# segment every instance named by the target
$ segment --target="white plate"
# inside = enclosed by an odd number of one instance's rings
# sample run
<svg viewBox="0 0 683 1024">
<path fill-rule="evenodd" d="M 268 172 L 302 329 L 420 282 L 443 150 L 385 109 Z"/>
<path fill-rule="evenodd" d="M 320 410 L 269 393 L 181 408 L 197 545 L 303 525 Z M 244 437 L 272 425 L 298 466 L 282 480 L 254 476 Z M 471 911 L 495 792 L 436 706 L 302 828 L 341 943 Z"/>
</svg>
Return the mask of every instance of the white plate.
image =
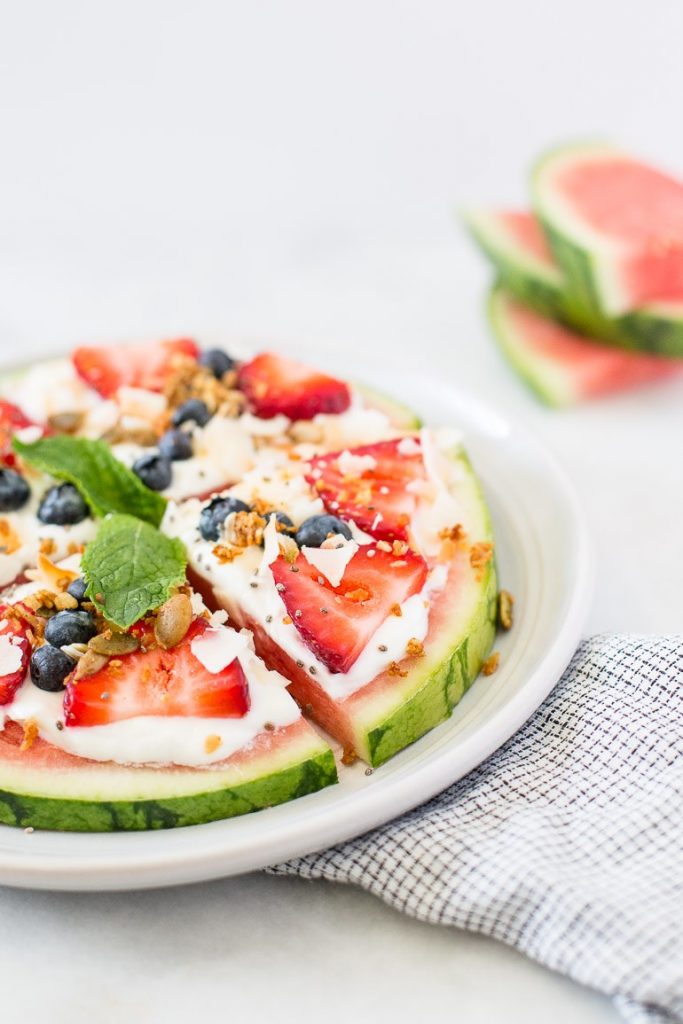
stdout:
<svg viewBox="0 0 683 1024">
<path fill-rule="evenodd" d="M 576 647 L 589 606 L 593 579 L 593 555 L 574 492 L 563 474 L 536 441 L 490 409 L 433 379 L 388 378 L 382 373 L 381 388 L 415 408 L 429 423 L 454 425 L 464 430 L 468 449 L 485 488 L 493 516 L 501 583 L 517 597 L 515 629 L 500 639 L 501 667 L 492 677 L 479 679 L 455 710 L 452 718 L 367 777 L 361 765 L 342 771 L 341 784 L 284 805 L 230 820 L 168 831 L 110 834 L 28 833 L 0 825 L 0 883 L 16 886 L 66 890 L 118 890 L 179 884 L 246 872 L 311 852 L 358 835 L 423 802 L 470 771 L 503 744 L 532 714 L 557 682 Z"/>
</svg>

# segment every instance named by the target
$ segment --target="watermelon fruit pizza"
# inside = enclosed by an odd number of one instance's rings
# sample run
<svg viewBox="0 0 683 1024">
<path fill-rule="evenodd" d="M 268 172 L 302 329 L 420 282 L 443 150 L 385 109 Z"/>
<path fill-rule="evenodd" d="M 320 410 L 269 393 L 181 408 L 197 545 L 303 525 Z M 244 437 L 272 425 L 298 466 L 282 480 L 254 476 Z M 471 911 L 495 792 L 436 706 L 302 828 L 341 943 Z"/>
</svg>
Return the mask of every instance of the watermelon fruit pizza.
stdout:
<svg viewBox="0 0 683 1024">
<path fill-rule="evenodd" d="M 531 186 L 533 211 L 508 209 L 475 209 L 464 216 L 469 232 L 496 269 L 497 278 L 489 302 L 489 321 L 503 354 L 542 400 L 552 405 L 567 405 L 683 373 L 683 183 L 606 145 L 564 146 L 544 156 L 535 166 Z"/>
<path fill-rule="evenodd" d="M 222 349 L 203 349 L 191 339 L 171 339 L 144 346 L 80 346 L 68 357 L 0 378 L 0 821 L 3 825 L 70 831 L 144 830 L 198 824 L 267 808 L 328 788 L 357 759 L 375 769 L 446 719 L 478 674 L 495 671 L 494 634 L 512 623 L 512 597 L 498 590 L 493 533 L 485 499 L 458 434 L 451 428 L 423 427 L 409 410 L 388 398 L 270 351 L 239 361 Z"/>
</svg>

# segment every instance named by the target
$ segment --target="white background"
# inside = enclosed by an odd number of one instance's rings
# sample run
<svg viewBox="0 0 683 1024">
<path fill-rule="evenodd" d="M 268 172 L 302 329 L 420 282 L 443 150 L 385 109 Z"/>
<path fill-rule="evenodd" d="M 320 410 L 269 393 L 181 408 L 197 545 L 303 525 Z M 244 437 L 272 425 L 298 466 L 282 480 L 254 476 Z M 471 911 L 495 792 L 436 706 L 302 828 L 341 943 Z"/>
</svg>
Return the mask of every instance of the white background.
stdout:
<svg viewBox="0 0 683 1024">
<path fill-rule="evenodd" d="M 544 148 L 564 139 L 605 136 L 683 172 L 683 6 L 679 0 L 540 2 L 323 2 L 69 2 L 0 2 L 0 350 L 6 360 L 92 338 L 206 330 L 319 344 L 347 355 L 349 374 L 362 377 L 364 352 L 411 369 L 429 369 L 477 393 L 543 435 L 575 479 L 599 547 L 599 585 L 589 629 L 680 630 L 682 537 L 681 383 L 672 384 L 565 414 L 539 408 L 503 366 L 487 336 L 481 308 L 488 274 L 454 219 L 455 208 L 470 203 L 524 203 L 528 164 Z M 221 1019 L 442 1021 L 583 1024 L 617 1019 L 609 1004 L 488 941 L 416 924 L 361 893 L 321 884 L 254 876 L 174 891 L 104 897 L 0 892 L 0 972 L 4 1021 L 172 1023 L 219 1014 Z"/>
</svg>

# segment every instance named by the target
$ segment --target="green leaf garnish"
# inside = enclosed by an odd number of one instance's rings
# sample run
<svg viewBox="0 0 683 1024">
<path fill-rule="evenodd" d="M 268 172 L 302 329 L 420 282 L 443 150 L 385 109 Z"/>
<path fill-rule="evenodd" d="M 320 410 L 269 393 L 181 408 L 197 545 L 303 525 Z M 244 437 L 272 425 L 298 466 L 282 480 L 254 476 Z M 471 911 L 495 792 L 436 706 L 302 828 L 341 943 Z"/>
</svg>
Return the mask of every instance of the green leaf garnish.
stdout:
<svg viewBox="0 0 683 1024">
<path fill-rule="evenodd" d="M 13 448 L 27 463 L 58 479 L 67 481 L 75 485 L 95 516 L 102 517 L 111 512 L 124 512 L 158 526 L 164 514 L 167 502 L 161 495 L 147 488 L 133 472 L 116 459 L 104 441 L 60 435 L 40 439 L 32 443 L 25 443 L 14 437 Z"/>
<path fill-rule="evenodd" d="M 87 545 L 82 561 L 82 569 L 87 585 L 87 595 L 107 620 L 122 629 L 127 629 L 149 612 L 157 609 L 169 598 L 174 587 L 184 582 L 187 558 L 184 547 L 178 539 L 169 538 L 144 521 L 125 514 L 111 514 L 103 521 L 94 540 Z"/>
</svg>

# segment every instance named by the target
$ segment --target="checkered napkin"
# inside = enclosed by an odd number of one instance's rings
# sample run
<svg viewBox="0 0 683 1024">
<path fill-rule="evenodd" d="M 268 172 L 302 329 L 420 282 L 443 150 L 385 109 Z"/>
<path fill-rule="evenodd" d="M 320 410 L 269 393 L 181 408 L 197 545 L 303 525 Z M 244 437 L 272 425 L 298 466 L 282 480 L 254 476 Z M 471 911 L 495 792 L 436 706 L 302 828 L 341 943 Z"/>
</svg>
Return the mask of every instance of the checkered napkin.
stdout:
<svg viewBox="0 0 683 1024">
<path fill-rule="evenodd" d="M 524 728 L 484 764 L 422 807 L 349 843 L 272 868 L 275 873 L 356 883 L 394 907 L 420 919 L 483 933 L 509 944 L 547 966 L 611 995 L 626 1021 L 653 1024 L 683 1022 L 683 638 L 607 635 L 584 641 L 554 692 Z"/>
</svg>

